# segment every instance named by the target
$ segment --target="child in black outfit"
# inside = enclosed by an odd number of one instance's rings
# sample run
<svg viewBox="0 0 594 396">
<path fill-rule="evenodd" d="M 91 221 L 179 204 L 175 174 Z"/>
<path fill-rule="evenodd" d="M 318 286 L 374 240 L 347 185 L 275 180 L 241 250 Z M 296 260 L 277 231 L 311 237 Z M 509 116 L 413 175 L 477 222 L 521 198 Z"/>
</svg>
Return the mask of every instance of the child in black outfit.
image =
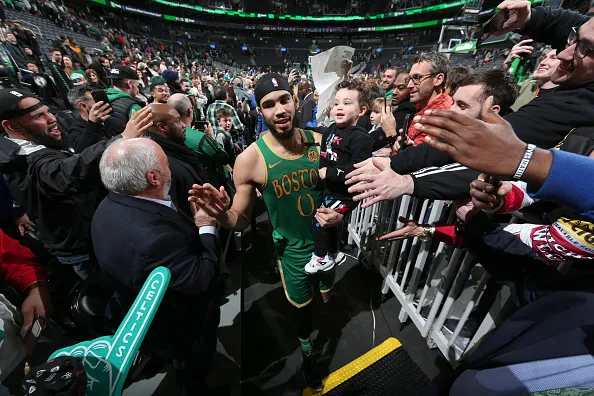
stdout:
<svg viewBox="0 0 594 396">
<path fill-rule="evenodd" d="M 366 87 L 361 83 L 344 81 L 338 86 L 331 114 L 336 122 L 323 135 L 321 143 L 319 173 L 325 185 L 323 201 L 323 207 L 330 208 L 341 214 L 345 214 L 356 208 L 357 204 L 352 198 L 345 183 L 345 176 L 355 169 L 353 165 L 372 157 L 373 143 L 366 130 L 356 125 L 360 117 L 366 113 L 369 93 Z M 335 267 L 338 250 L 338 227 L 322 228 L 314 217 L 313 223 L 315 234 L 315 250 L 310 261 L 305 267 L 305 271 L 311 275 L 319 271 L 328 271 Z"/>
</svg>

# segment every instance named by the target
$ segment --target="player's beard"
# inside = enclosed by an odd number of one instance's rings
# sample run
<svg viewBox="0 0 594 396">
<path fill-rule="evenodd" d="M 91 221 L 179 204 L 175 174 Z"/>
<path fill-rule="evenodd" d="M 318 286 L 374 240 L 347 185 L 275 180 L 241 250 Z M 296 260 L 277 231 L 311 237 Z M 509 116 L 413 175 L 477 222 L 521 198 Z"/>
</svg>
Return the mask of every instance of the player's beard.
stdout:
<svg viewBox="0 0 594 396">
<path fill-rule="evenodd" d="M 294 121 L 292 121 L 293 124 L 290 130 L 281 133 L 277 132 L 276 127 L 274 124 L 270 124 L 265 120 L 266 123 L 271 133 L 276 139 L 281 140 L 287 140 L 291 139 L 294 135 L 295 134 L 295 130 Z"/>
</svg>

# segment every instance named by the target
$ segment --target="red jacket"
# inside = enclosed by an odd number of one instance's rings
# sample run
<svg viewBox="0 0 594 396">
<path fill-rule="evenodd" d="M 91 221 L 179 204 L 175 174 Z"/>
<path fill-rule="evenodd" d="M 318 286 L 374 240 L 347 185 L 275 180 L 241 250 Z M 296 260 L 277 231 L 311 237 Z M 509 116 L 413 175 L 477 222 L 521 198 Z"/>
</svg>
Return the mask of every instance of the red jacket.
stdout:
<svg viewBox="0 0 594 396">
<path fill-rule="evenodd" d="M 445 92 L 437 97 L 424 108 L 420 108 L 420 106 L 417 106 L 417 112 L 414 116 L 420 115 L 424 115 L 426 110 L 449 110 L 453 104 L 453 99 Z M 415 123 L 411 122 L 408 131 L 408 135 L 410 139 L 414 141 L 414 146 L 424 143 L 426 134 L 419 131 L 414 128 L 414 124 Z"/>
<path fill-rule="evenodd" d="M 44 273 L 35 256 L 30 249 L 23 246 L 17 241 L 9 237 L 0 229 L 0 282 L 4 283 L 15 288 L 19 293 L 24 293 L 29 286 L 35 282 L 45 280 Z"/>
</svg>

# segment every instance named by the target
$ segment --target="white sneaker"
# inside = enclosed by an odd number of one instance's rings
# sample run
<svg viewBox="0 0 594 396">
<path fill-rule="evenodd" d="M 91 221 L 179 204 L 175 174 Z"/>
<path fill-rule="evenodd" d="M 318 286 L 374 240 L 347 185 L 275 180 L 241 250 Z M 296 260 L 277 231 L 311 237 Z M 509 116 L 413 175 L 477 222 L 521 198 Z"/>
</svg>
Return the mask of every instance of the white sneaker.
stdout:
<svg viewBox="0 0 594 396">
<path fill-rule="evenodd" d="M 327 271 L 332 269 L 336 265 L 334 258 L 328 255 L 321 257 L 316 256 L 314 252 L 310 261 L 305 267 L 305 272 L 309 274 L 314 274 L 320 271 Z"/>
</svg>

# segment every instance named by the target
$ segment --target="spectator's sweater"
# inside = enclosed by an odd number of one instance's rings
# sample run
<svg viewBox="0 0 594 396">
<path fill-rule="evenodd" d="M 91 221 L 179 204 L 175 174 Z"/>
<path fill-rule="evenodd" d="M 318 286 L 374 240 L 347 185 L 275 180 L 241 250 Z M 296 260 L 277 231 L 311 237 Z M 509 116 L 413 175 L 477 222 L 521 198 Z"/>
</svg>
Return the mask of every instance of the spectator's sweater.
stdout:
<svg viewBox="0 0 594 396">
<path fill-rule="evenodd" d="M 35 255 L 26 247 L 22 245 L 16 240 L 11 238 L 0 229 L 0 282 L 13 287 L 20 293 L 25 293 L 28 287 L 37 282 L 45 280 L 45 276 L 43 270 L 37 261 Z"/>
<path fill-rule="evenodd" d="M 420 116 L 424 115 L 425 111 L 430 110 L 449 110 L 453 104 L 453 99 L 445 92 L 438 96 L 432 101 L 424 108 L 421 108 L 418 104 L 417 106 L 415 116 L 419 115 Z M 410 139 L 414 141 L 414 146 L 424 143 L 425 136 L 428 135 L 419 131 L 415 128 L 413 123 L 410 123 L 408 130 L 408 135 Z"/>
</svg>

